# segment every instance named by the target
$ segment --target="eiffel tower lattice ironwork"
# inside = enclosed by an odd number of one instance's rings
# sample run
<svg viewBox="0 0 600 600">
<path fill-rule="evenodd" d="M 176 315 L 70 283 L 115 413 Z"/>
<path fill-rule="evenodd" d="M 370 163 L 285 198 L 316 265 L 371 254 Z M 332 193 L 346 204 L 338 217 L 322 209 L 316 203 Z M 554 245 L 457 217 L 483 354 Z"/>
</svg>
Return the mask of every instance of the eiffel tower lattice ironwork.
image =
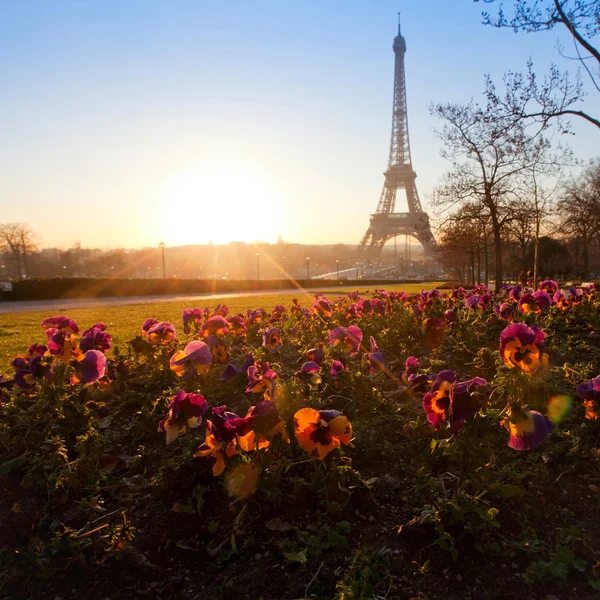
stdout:
<svg viewBox="0 0 600 600">
<path fill-rule="evenodd" d="M 385 180 L 383 188 L 375 214 L 371 215 L 369 228 L 363 237 L 358 249 L 360 255 L 373 257 L 379 255 L 387 241 L 398 235 L 408 235 L 416 238 L 423 245 L 426 255 L 431 255 L 435 246 L 435 241 L 431 232 L 428 215 L 421 207 L 415 183 L 416 175 L 412 166 L 409 138 L 406 93 L 406 82 L 404 60 L 406 49 L 406 43 L 402 34 L 399 20 L 398 33 L 394 40 L 393 49 L 395 56 L 394 103 L 393 110 L 392 130 L 388 168 L 384 174 Z M 409 212 L 403 213 L 394 212 L 398 189 L 405 189 Z"/>
</svg>

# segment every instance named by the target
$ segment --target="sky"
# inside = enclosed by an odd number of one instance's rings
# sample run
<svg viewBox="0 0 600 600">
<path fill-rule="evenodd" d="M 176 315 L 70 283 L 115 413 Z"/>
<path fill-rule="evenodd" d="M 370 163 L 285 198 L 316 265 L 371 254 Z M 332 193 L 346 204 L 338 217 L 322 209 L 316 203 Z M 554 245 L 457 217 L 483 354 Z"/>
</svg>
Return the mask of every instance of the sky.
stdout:
<svg viewBox="0 0 600 600">
<path fill-rule="evenodd" d="M 388 157 L 391 123 L 394 57 L 392 44 L 397 31 L 397 11 L 402 11 L 402 32 L 407 42 L 406 67 L 409 123 L 412 157 L 422 204 L 428 211 L 430 195 L 449 165 L 439 156 L 440 144 L 432 129 L 440 124 L 428 113 L 429 104 L 440 102 L 464 102 L 481 96 L 486 72 L 498 80 L 507 70 L 523 70 L 530 55 L 541 73 L 552 61 L 576 71 L 576 65 L 560 57 L 555 49 L 559 32 L 525 35 L 481 25 L 482 4 L 466 0 L 308 0 L 293 2 L 289 0 L 51 0 L 2 0 L 0 10 L 0 222 L 26 222 L 35 231 L 42 246 L 132 247 L 255 240 L 275 242 L 280 234 L 286 242 L 358 244 L 377 205 Z M 579 159 L 596 157 L 598 133 L 591 125 L 574 121 L 575 134 L 568 140 Z M 592 111 L 598 98 L 591 94 L 586 103 Z"/>
</svg>

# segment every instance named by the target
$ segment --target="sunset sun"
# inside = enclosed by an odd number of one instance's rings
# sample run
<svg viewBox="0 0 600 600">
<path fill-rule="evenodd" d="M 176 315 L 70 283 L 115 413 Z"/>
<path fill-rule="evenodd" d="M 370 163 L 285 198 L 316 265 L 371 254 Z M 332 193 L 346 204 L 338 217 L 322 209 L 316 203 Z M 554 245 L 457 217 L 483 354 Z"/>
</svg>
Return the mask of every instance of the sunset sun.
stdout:
<svg viewBox="0 0 600 600">
<path fill-rule="evenodd" d="M 233 241 L 273 240 L 279 234 L 282 216 L 281 205 L 267 179 L 260 172 L 242 164 L 215 163 L 204 163 L 196 168 L 181 171 L 169 179 L 162 190 L 160 200 L 161 221 L 164 227 L 164 236 L 171 244 L 218 243 L 227 243 Z M 169 227 L 175 220 L 178 224 L 176 231 Z"/>
</svg>

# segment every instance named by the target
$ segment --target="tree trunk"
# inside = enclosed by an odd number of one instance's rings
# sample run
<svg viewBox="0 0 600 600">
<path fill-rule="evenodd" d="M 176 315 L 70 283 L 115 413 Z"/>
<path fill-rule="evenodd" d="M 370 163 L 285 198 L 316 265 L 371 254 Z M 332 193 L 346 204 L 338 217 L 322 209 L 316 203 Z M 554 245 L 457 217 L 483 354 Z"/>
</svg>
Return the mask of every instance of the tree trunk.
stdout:
<svg viewBox="0 0 600 600">
<path fill-rule="evenodd" d="M 479 244 L 478 243 L 477 250 L 477 259 L 476 263 L 477 269 L 476 280 L 478 286 L 481 282 L 481 252 Z"/>
<path fill-rule="evenodd" d="M 502 247 L 502 243 L 500 223 L 498 221 L 497 215 L 494 210 L 492 213 L 492 223 L 494 240 L 495 262 L 494 276 L 495 278 L 495 289 L 496 293 L 499 293 L 503 282 Z"/>
<path fill-rule="evenodd" d="M 589 261 L 588 242 L 587 235 L 583 239 L 582 257 L 583 261 L 583 279 L 587 279 L 589 271 Z"/>
<path fill-rule="evenodd" d="M 485 281 L 484 282 L 486 286 L 488 285 L 489 277 L 489 254 L 487 242 L 487 238 L 484 238 L 484 277 Z"/>
<path fill-rule="evenodd" d="M 470 284 L 474 286 L 475 284 L 475 264 L 474 253 L 472 249 L 471 248 L 470 255 Z"/>
<path fill-rule="evenodd" d="M 536 234 L 534 250 L 534 263 L 533 286 L 533 290 L 537 289 L 538 282 L 539 276 L 539 238 Z"/>
</svg>

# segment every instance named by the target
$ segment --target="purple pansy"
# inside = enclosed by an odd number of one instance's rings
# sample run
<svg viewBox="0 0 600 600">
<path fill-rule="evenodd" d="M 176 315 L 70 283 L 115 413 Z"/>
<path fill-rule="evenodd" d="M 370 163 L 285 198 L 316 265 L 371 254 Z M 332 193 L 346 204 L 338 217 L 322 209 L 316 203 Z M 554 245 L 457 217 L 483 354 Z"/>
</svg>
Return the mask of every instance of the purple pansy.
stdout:
<svg viewBox="0 0 600 600">
<path fill-rule="evenodd" d="M 330 345 L 335 346 L 340 345 L 348 356 L 353 356 L 357 354 L 360 348 L 362 342 L 363 336 L 361 329 L 358 327 L 352 325 L 348 327 L 338 327 L 329 332 Z"/>
<path fill-rule="evenodd" d="M 263 341 L 263 345 L 269 352 L 274 353 L 280 350 L 283 344 L 283 340 L 281 335 L 281 331 L 278 327 L 274 327 L 266 330 L 262 332 Z"/>
<path fill-rule="evenodd" d="M 187 393 L 183 390 L 179 390 L 172 399 L 168 407 L 168 412 L 165 418 L 159 422 L 158 432 L 165 432 L 165 438 L 166 444 L 170 444 L 181 435 L 186 432 L 187 428 L 195 428 L 201 425 L 203 415 L 207 412 L 209 407 L 205 398 L 201 394 Z"/>
<path fill-rule="evenodd" d="M 479 388 L 488 385 L 484 379 L 478 377 L 458 384 L 456 374 L 450 370 L 445 370 L 438 374 L 430 390 L 423 399 L 423 406 L 426 412 L 428 421 L 437 429 L 444 423 L 448 422 L 452 431 L 460 430 L 465 419 L 476 414 L 481 406 L 481 400 L 474 392 Z"/>
<path fill-rule="evenodd" d="M 97 323 L 97 324 L 85 331 L 82 335 L 83 336 L 80 343 L 80 348 L 82 352 L 87 352 L 88 350 L 95 349 L 105 353 L 112 347 L 112 338 L 110 334 L 105 332 L 106 326 L 101 323 Z"/>
</svg>

